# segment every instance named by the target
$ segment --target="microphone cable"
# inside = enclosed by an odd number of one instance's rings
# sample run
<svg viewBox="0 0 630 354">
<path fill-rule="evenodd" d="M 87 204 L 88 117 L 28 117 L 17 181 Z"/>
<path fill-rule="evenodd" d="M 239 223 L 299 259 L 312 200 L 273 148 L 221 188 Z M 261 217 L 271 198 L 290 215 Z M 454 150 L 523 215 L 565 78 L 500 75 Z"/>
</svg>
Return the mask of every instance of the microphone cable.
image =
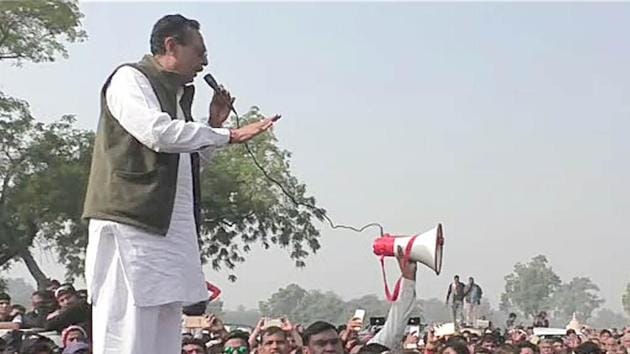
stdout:
<svg viewBox="0 0 630 354">
<path fill-rule="evenodd" d="M 364 225 L 360 227 L 356 227 L 348 225 L 334 223 L 332 219 L 327 215 L 325 209 L 319 208 L 314 205 L 299 201 L 286 189 L 284 185 L 272 177 L 258 161 L 250 148 L 248 143 L 244 142 L 243 144 L 256 167 L 263 173 L 264 177 L 270 181 L 278 187 L 286 197 L 290 199 L 296 206 L 302 206 L 316 212 L 314 216 L 318 216 L 317 212 L 321 212 L 321 217 L 326 220 L 331 229 L 345 229 L 360 233 L 371 227 L 377 227 L 380 233 L 380 237 L 384 235 L 384 228 L 380 223 L 372 222 Z M 228 104 L 231 110 L 236 115 L 236 127 L 240 129 L 240 119 L 238 113 L 230 101 L 229 103 L 220 92 L 220 87 L 214 78 L 211 74 L 205 74 L 204 79 L 220 98 L 223 102 Z"/>
</svg>

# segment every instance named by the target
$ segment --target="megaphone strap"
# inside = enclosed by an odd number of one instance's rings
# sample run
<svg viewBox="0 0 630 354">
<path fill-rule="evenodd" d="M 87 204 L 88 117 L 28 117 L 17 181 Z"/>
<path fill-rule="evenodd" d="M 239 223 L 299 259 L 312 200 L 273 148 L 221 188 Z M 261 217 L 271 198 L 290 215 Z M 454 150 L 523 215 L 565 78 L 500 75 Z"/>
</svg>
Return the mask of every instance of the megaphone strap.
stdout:
<svg viewBox="0 0 630 354">
<path fill-rule="evenodd" d="M 397 301 L 400 293 L 401 284 L 402 280 L 402 276 L 399 277 L 395 284 L 393 293 L 391 293 L 388 284 L 385 271 L 384 262 L 385 256 L 381 256 L 380 259 L 386 297 L 389 302 L 393 302 Z M 412 248 L 417 235 L 412 237 L 411 237 L 406 245 L 403 256 L 403 267 L 407 267 L 409 261 Z M 395 250 L 396 255 L 398 250 Z"/>
</svg>

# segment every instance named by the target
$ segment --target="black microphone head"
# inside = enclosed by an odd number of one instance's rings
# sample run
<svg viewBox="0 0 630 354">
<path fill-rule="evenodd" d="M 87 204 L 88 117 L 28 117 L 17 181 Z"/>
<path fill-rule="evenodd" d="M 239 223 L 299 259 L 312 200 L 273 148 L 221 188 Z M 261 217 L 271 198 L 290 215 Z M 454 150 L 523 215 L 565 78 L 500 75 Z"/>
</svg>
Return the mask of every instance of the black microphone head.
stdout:
<svg viewBox="0 0 630 354">
<path fill-rule="evenodd" d="M 219 91 L 219 86 L 217 82 L 214 78 L 209 72 L 208 74 L 204 75 L 204 79 L 211 88 L 215 91 Z"/>
</svg>

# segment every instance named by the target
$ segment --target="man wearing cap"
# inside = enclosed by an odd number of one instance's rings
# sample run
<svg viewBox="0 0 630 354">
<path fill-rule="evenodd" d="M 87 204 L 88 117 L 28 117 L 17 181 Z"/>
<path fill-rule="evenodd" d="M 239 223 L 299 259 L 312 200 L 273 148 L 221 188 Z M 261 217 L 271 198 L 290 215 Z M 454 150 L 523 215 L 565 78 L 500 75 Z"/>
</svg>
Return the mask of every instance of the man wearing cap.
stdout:
<svg viewBox="0 0 630 354">
<path fill-rule="evenodd" d="M 91 307 L 85 301 L 81 300 L 73 286 L 69 284 L 63 284 L 55 292 L 55 297 L 60 308 L 49 315 L 48 315 L 45 327 L 46 330 L 54 330 L 60 332 L 67 327 L 74 325 L 80 325 L 89 330 L 91 326 Z"/>
</svg>

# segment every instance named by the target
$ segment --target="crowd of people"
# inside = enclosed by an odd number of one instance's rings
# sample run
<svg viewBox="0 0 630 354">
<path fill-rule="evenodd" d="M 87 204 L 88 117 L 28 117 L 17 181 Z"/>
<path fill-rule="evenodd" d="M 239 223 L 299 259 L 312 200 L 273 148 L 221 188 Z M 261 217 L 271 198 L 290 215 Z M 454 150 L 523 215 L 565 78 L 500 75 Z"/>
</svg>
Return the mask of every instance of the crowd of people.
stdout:
<svg viewBox="0 0 630 354">
<path fill-rule="evenodd" d="M 78 354 L 89 353 L 90 347 L 92 310 L 87 301 L 85 291 L 77 291 L 72 284 L 61 284 L 56 281 L 52 281 L 50 286 L 44 290 L 35 291 L 31 297 L 31 308 L 28 312 L 25 307 L 19 304 L 13 304 L 10 295 L 6 293 L 0 293 L 0 331 L 5 332 L 0 339 L 0 353 L 21 353 L 36 354 L 53 353 Z"/>
<path fill-rule="evenodd" d="M 342 325 L 319 321 L 308 324 L 293 324 L 289 318 L 262 318 L 253 329 L 227 325 L 217 316 L 205 313 L 207 302 L 184 307 L 182 315 L 182 331 L 181 354 L 349 354 L 403 353 L 440 354 L 630 354 L 630 328 L 596 330 L 586 327 L 568 330 L 563 334 L 541 335 L 535 333 L 535 327 L 549 327 L 549 320 L 544 312 L 537 315 L 531 327 L 517 323 L 517 315 L 511 312 L 503 329 L 490 324 L 486 327 L 472 326 L 465 321 L 463 326 L 454 326 L 452 331 L 444 333 L 438 325 L 422 327 L 409 322 L 416 297 L 415 281 L 416 275 L 416 263 L 405 264 L 399 259 L 402 276 L 402 286 L 399 298 L 392 304 L 385 322 L 377 324 L 355 317 Z M 53 282 L 49 289 L 32 293 L 32 307 L 28 312 L 22 305 L 12 304 L 9 294 L 0 293 L 0 327 L 5 333 L 0 340 L 0 354 L 51 354 L 55 353 L 72 354 L 91 353 L 91 310 L 84 291 L 77 291 L 72 285 Z M 457 284 L 458 276 L 448 292 L 447 301 L 457 295 L 457 301 L 474 302 L 481 296 L 481 288 L 475 290 L 474 279 L 470 278 L 467 285 Z"/>
</svg>

